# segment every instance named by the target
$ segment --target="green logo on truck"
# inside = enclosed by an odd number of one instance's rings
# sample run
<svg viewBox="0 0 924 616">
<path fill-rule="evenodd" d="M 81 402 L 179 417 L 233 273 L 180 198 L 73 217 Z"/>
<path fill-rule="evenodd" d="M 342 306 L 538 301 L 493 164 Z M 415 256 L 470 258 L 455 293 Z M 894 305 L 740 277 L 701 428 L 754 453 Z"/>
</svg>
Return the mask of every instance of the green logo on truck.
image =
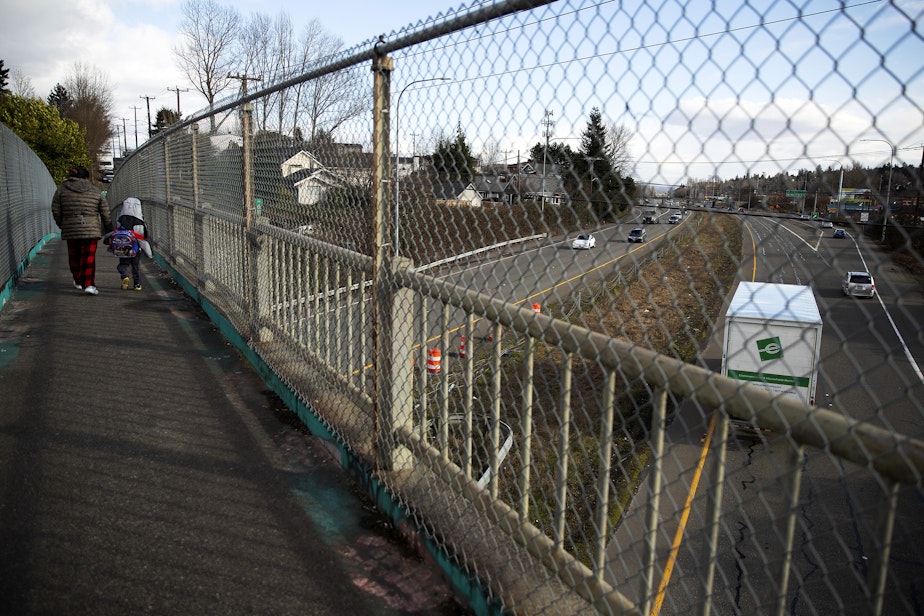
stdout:
<svg viewBox="0 0 924 616">
<path fill-rule="evenodd" d="M 757 341 L 757 345 L 761 361 L 770 361 L 775 359 L 779 359 L 783 357 L 783 352 L 779 337 L 774 337 Z"/>
</svg>

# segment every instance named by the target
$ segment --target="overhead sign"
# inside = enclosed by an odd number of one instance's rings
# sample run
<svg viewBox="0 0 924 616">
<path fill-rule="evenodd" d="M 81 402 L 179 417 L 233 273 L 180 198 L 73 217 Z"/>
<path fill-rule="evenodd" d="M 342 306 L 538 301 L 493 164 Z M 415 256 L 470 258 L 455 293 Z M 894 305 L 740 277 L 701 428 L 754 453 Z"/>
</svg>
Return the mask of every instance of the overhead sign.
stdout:
<svg viewBox="0 0 924 616">
<path fill-rule="evenodd" d="M 787 190 L 785 193 L 787 197 L 805 197 L 808 191 L 804 190 Z"/>
</svg>

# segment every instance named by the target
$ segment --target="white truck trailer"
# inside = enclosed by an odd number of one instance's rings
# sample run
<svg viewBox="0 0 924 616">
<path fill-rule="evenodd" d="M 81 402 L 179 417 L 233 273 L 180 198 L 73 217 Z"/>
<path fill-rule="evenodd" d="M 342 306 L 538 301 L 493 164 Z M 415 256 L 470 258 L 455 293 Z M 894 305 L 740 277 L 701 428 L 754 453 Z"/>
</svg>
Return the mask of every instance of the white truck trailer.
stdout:
<svg viewBox="0 0 924 616">
<path fill-rule="evenodd" d="M 748 382 L 777 394 L 794 396 L 809 404 L 814 405 L 822 331 L 822 321 L 812 289 L 806 286 L 758 282 L 740 282 L 726 313 L 722 361 L 722 374 L 734 379 Z"/>
</svg>

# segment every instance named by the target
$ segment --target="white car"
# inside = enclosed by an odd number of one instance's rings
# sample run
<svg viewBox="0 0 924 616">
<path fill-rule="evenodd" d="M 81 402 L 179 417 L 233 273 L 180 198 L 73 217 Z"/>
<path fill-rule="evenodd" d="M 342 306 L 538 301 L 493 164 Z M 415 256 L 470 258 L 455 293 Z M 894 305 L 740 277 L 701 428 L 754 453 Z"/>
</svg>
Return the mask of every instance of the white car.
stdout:
<svg viewBox="0 0 924 616">
<path fill-rule="evenodd" d="M 572 248 L 576 250 L 581 249 L 590 249 L 595 247 L 595 237 L 591 234 L 586 234 L 582 233 L 575 238 L 572 243 Z"/>
<path fill-rule="evenodd" d="M 680 222 L 682 217 L 678 214 L 673 214 L 675 215 L 670 216 L 669 221 L 668 219 L 669 224 L 676 224 Z"/>
<path fill-rule="evenodd" d="M 820 228 L 825 229 L 833 228 L 833 222 L 829 220 L 822 220 L 820 224 Z"/>
<path fill-rule="evenodd" d="M 845 295 L 857 297 L 874 297 L 876 292 L 874 282 L 870 273 L 863 271 L 848 271 L 845 275 L 842 281 L 842 291 Z"/>
</svg>

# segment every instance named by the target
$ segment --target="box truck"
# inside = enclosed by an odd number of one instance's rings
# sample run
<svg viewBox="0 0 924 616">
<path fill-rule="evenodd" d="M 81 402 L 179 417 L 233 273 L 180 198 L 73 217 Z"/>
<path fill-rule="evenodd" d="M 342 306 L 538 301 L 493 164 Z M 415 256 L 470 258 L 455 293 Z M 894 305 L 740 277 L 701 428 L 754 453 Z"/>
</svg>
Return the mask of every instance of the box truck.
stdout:
<svg viewBox="0 0 924 616">
<path fill-rule="evenodd" d="M 812 289 L 807 286 L 758 282 L 740 282 L 726 312 L 722 362 L 722 374 L 734 379 L 748 382 L 777 394 L 794 396 L 810 405 L 814 405 L 822 331 L 822 322 Z"/>
</svg>

